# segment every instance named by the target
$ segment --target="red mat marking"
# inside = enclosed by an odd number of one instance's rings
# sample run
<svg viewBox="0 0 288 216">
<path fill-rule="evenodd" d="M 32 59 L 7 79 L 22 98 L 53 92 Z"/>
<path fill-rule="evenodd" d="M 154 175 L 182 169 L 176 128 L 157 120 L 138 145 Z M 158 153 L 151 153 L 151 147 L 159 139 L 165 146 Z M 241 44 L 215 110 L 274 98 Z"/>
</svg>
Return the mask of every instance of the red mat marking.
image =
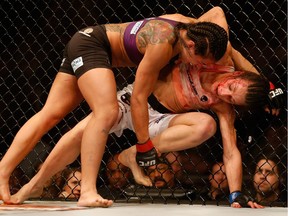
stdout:
<svg viewBox="0 0 288 216">
<path fill-rule="evenodd" d="M 5 204 L 1 204 L 0 206 L 0 210 L 39 210 L 44 211 L 42 210 L 55 211 L 62 211 L 73 210 L 77 210 L 86 209 L 86 207 L 76 207 L 78 206 L 72 207 L 68 206 L 56 205 L 52 205 L 46 204 L 48 205 L 30 204 L 12 205 Z"/>
</svg>

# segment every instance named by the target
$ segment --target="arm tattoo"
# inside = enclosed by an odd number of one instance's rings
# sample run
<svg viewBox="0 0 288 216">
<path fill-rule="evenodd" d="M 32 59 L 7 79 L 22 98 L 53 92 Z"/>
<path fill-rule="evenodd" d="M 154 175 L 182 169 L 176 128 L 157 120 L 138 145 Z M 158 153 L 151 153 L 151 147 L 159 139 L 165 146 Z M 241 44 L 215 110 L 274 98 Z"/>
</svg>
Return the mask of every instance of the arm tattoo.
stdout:
<svg viewBox="0 0 288 216">
<path fill-rule="evenodd" d="M 141 48 L 142 46 L 143 48 L 147 46 L 147 44 L 151 44 L 154 45 L 164 43 L 170 43 L 172 44 L 175 39 L 175 36 L 173 27 L 169 24 L 165 22 L 156 20 L 154 21 L 148 22 L 141 30 L 138 35 L 138 42 Z"/>
</svg>

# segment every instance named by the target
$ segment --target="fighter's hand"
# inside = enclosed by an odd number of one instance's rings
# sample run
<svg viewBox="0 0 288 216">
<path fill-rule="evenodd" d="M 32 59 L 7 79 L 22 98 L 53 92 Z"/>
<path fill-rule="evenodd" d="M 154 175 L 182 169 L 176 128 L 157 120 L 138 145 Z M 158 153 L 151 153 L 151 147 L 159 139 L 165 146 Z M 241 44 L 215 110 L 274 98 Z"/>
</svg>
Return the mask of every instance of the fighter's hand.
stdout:
<svg viewBox="0 0 288 216">
<path fill-rule="evenodd" d="M 136 160 L 139 166 L 142 167 L 147 167 L 151 166 L 156 165 L 157 157 L 157 152 L 150 138 L 144 143 L 137 143 L 136 146 L 137 151 L 136 156 Z"/>
<path fill-rule="evenodd" d="M 253 201 L 246 195 L 239 191 L 233 191 L 229 196 L 229 201 L 231 205 L 231 207 L 236 208 L 246 207 L 255 208 L 264 208 L 263 206 Z"/>
<path fill-rule="evenodd" d="M 265 207 L 261 205 L 256 202 L 250 201 L 246 204 L 249 205 L 244 207 L 257 208 L 263 208 Z M 242 206 L 237 202 L 235 202 L 231 204 L 231 207 L 236 208 L 242 208 Z"/>
<path fill-rule="evenodd" d="M 278 116 L 280 112 L 281 109 L 271 108 L 269 108 L 268 104 L 267 107 L 266 105 L 264 109 L 265 111 L 266 112 L 274 116 Z"/>
<path fill-rule="evenodd" d="M 285 102 L 285 97 L 286 99 L 284 92 L 281 88 L 275 88 L 273 84 L 271 82 L 270 84 L 270 89 L 269 94 L 267 100 L 267 105 L 264 107 L 265 111 L 272 115 L 278 116 L 280 112 L 281 108 L 283 108 L 284 107 L 286 103 Z"/>
</svg>

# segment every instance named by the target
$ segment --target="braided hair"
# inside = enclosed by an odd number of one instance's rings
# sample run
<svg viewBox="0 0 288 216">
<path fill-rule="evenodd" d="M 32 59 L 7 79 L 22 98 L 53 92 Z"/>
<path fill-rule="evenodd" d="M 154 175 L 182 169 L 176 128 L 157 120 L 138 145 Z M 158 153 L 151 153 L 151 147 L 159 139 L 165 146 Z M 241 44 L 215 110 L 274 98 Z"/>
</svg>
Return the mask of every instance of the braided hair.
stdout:
<svg viewBox="0 0 288 216">
<path fill-rule="evenodd" d="M 217 61 L 221 59 L 225 53 L 226 51 L 228 41 L 228 37 L 227 33 L 225 29 L 214 23 L 208 22 L 200 22 L 196 23 L 180 23 L 175 27 L 176 35 L 178 35 L 179 29 L 183 29 L 187 30 L 187 37 L 195 42 L 195 54 L 198 55 L 205 56 L 210 53 L 211 53 L 215 60 Z"/>
</svg>

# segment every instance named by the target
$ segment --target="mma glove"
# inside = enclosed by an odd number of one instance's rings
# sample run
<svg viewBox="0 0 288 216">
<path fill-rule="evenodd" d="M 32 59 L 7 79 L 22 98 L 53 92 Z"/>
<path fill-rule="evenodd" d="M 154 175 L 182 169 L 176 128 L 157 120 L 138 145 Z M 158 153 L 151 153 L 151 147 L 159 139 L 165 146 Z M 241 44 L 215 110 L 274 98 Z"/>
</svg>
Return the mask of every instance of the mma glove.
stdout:
<svg viewBox="0 0 288 216">
<path fill-rule="evenodd" d="M 229 196 L 229 203 L 232 204 L 235 202 L 239 203 L 241 206 L 242 207 L 249 207 L 248 202 L 250 201 L 254 201 L 251 198 L 246 195 L 245 195 L 240 191 L 236 191 L 232 192 Z"/>
<path fill-rule="evenodd" d="M 144 143 L 137 143 L 136 146 L 137 151 L 136 156 L 136 160 L 139 166 L 142 167 L 147 167 L 151 166 L 156 165 L 157 156 L 157 152 L 150 138 Z"/>
<path fill-rule="evenodd" d="M 269 94 L 267 100 L 268 100 L 268 104 L 267 104 L 270 111 L 273 109 L 278 109 L 283 108 L 283 107 L 285 104 L 285 98 L 284 91 L 280 88 L 275 88 L 275 87 L 270 81 L 270 89 Z"/>
</svg>

